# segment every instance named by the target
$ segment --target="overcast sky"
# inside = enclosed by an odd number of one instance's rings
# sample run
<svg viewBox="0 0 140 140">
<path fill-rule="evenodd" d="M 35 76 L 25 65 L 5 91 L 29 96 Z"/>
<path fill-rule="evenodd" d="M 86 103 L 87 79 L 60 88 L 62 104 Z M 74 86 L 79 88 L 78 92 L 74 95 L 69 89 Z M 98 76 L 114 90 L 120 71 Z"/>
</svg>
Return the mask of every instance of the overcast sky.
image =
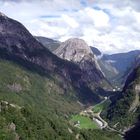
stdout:
<svg viewBox="0 0 140 140">
<path fill-rule="evenodd" d="M 38 36 L 43 36 L 63 41 L 67 39 L 72 37 L 76 37 L 84 39 L 89 45 L 94 46 L 101 50 L 102 52 L 107 53 L 111 53 L 124 52 L 137 49 L 140 49 L 140 0 L 0 0 L 0 11 L 8 16 L 17 20 L 23 23 L 32 34 Z"/>
</svg>

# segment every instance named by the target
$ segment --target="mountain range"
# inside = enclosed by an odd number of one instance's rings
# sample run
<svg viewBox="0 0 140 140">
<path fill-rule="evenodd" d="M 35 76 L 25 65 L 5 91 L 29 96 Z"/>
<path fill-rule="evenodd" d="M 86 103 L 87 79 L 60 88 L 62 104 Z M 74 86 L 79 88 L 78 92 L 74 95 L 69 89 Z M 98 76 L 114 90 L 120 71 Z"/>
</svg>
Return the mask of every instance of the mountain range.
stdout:
<svg viewBox="0 0 140 140">
<path fill-rule="evenodd" d="M 5 140 L 39 140 L 91 140 L 95 139 L 102 140 L 121 140 L 120 133 L 124 133 L 125 134 L 124 138 L 129 139 L 138 133 L 134 134 L 132 131 L 140 129 L 134 124 L 139 124 L 140 104 L 139 100 L 140 84 L 140 51 L 138 50 L 126 53 L 114 54 L 111 55 L 103 54 L 96 48 L 87 45 L 87 44 L 84 40 L 76 38 L 69 39 L 64 42 L 61 42 L 43 37 L 35 37 L 19 22 L 8 17 L 1 13 L 0 16 L 0 115 L 0 139 Z M 84 123 L 92 120 L 90 123 L 95 120 L 98 129 L 91 129 L 91 124 L 89 124 L 90 129 L 82 129 L 75 126 L 80 124 L 84 116 L 89 118 L 84 118 Z M 93 112 L 89 108 L 93 106 L 100 105 L 107 101 L 106 107 L 98 113 L 93 118 L 90 116 Z M 87 113 L 89 109 L 90 113 L 86 116 L 81 115 L 79 120 L 72 125 L 71 118 L 76 115 L 76 118 L 82 112 Z M 104 120 L 109 125 L 103 129 L 99 127 L 99 117 L 101 123 L 101 116 Z M 86 112 L 82 110 L 87 109 Z"/>
<path fill-rule="evenodd" d="M 140 91 L 140 65 L 137 65 L 129 74 L 126 81 L 122 91 L 113 99 L 112 98 L 112 102 L 107 110 L 107 118 L 109 121 L 111 126 L 116 128 L 117 129 L 125 132 L 126 131 L 133 127 L 133 126 L 138 120 L 140 113 L 140 103 L 139 99 L 140 99 L 139 95 Z"/>
<path fill-rule="evenodd" d="M 61 42 L 59 41 L 48 38 L 39 36 L 35 36 L 35 37 L 37 40 L 38 41 L 44 45 L 42 46 L 44 46 L 50 50 L 50 51 L 54 51 L 55 50 L 60 46 Z"/>
<path fill-rule="evenodd" d="M 137 50 L 124 53 L 112 54 L 110 55 L 106 54 L 102 54 L 97 48 L 93 47 L 89 47 L 83 40 L 78 39 L 74 38 L 76 39 L 70 39 L 62 43 L 61 44 L 56 50 L 52 52 L 61 58 L 67 60 L 71 61 L 78 64 L 81 68 L 82 69 L 86 69 L 92 82 L 92 76 L 90 75 L 90 71 L 88 68 L 92 67 L 92 65 L 97 67 L 96 68 L 101 72 L 102 77 L 104 77 L 110 83 L 111 83 L 115 90 L 112 91 L 116 91 L 119 90 L 120 92 L 111 98 L 111 103 L 109 107 L 103 112 L 103 117 L 108 120 L 110 126 L 114 127 L 120 131 L 125 132 L 128 130 L 136 123 L 140 113 L 139 112 L 139 83 L 134 81 L 140 81 L 139 78 L 139 67 L 140 61 L 139 57 L 140 53 L 140 50 Z M 91 66 L 87 65 L 81 66 L 83 61 L 86 63 L 91 62 Z M 131 130 L 129 134 L 128 132 L 125 139 L 132 139 L 129 135 L 131 136 Z M 137 135 L 138 131 L 136 130 L 137 134 L 132 131 L 132 136 Z M 94 61 L 90 61 L 89 57 L 92 57 Z M 92 73 L 92 74 L 96 71 L 92 69 L 91 69 Z M 88 59 L 84 59 L 89 55 Z M 138 127 L 136 125 L 136 127 L 134 130 Z M 127 114 L 132 114 L 130 115 Z"/>
<path fill-rule="evenodd" d="M 84 79 L 87 78 L 89 79 L 89 82 L 91 86 L 95 91 L 95 85 L 94 87 L 91 85 L 95 84 L 92 82 L 96 82 L 96 88 L 100 86 L 106 90 L 111 90 L 111 86 L 107 80 L 106 79 L 97 61 L 97 59 L 96 57 L 89 46 L 87 45 L 85 41 L 77 38 L 72 38 L 74 39 L 70 39 L 62 43 L 61 44 L 54 52 L 57 56 L 65 60 L 71 61 L 72 62 L 78 65 L 84 72 Z"/>
<path fill-rule="evenodd" d="M 131 68 L 135 63 L 136 59 L 140 53 L 140 50 L 134 50 L 136 51 L 132 51 L 125 53 L 121 53 L 109 55 L 106 55 L 106 54 L 102 56 L 99 60 L 99 64 L 100 64 L 106 76 L 110 82 L 114 85 L 118 87 L 123 87 L 124 84 L 126 79 L 126 76 L 129 72 Z"/>
<path fill-rule="evenodd" d="M 80 47 L 84 50 L 84 48 L 88 48 L 90 50 L 89 54 L 93 54 L 95 58 L 97 67 L 98 67 L 106 79 L 107 80 L 109 81 L 116 90 L 119 89 L 123 88 L 123 86 L 130 70 L 133 66 L 135 63 L 136 59 L 140 53 L 140 50 L 136 50 L 128 52 L 122 53 L 108 54 L 104 54 L 99 50 L 95 47 L 91 46 L 88 46 L 85 42 L 83 46 L 83 44 L 81 46 L 83 47 Z M 61 58 L 68 60 L 70 59 L 69 56 L 61 56 L 66 52 L 67 52 L 71 51 L 71 54 L 67 54 L 70 55 L 72 54 L 74 56 L 72 53 L 72 49 L 73 51 L 79 48 L 74 46 L 78 45 L 73 44 L 73 49 L 72 46 L 72 42 L 75 43 L 79 41 L 80 39 L 73 38 L 61 43 L 60 41 L 59 44 L 54 50 L 52 49 L 49 50 L 52 52 Z M 43 45 L 45 41 L 49 43 L 48 38 L 44 38 L 44 40 L 39 40 Z M 51 47 L 49 46 L 48 48 L 46 44 L 45 46 L 49 49 Z M 55 42 L 57 41 L 53 40 L 55 44 Z M 67 50 L 63 50 L 66 48 L 67 48 Z M 73 60 L 71 61 L 75 61 L 77 60 Z M 84 51 L 83 53 L 85 55 Z M 77 56 L 77 55 L 78 54 L 74 55 Z M 81 41 L 83 42 L 83 40 Z M 80 53 L 79 55 L 81 55 Z M 53 46 L 52 47 L 53 49 Z M 68 47 L 65 47 L 66 46 Z"/>
</svg>

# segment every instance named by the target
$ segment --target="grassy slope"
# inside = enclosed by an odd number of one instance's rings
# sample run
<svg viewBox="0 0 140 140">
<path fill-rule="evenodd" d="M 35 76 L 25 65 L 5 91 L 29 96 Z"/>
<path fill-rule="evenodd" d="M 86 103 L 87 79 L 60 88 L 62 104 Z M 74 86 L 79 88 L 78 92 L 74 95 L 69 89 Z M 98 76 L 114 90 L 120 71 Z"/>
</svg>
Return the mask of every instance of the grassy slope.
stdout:
<svg viewBox="0 0 140 140">
<path fill-rule="evenodd" d="M 101 104 L 97 105 L 93 108 L 93 112 L 95 113 L 98 113 L 103 110 L 103 105 Z"/>
<path fill-rule="evenodd" d="M 98 104 L 93 107 L 93 109 L 92 109 L 94 113 L 98 113 L 104 110 L 109 106 L 110 102 L 109 100 L 104 101 L 106 102 L 100 103 Z"/>
<path fill-rule="evenodd" d="M 92 132 L 84 130 L 79 130 L 71 126 L 68 122 L 67 117 L 80 111 L 81 107 L 77 103 L 74 97 L 74 91 L 70 88 L 68 93 L 63 94 L 64 90 L 57 85 L 55 79 L 49 79 L 41 76 L 35 73 L 29 71 L 13 63 L 4 60 L 0 60 L 0 110 L 1 108 L 0 117 L 0 139 L 5 140 L 15 140 L 15 137 L 19 137 L 23 140 L 74 140 L 76 135 L 80 133 L 80 140 L 92 140 L 96 139 L 101 140 L 109 140 L 114 139 L 114 134 L 106 131 L 92 131 Z M 16 127 L 15 131 L 10 129 L 10 124 L 14 123 Z M 15 107 L 11 107 L 9 104 L 14 104 L 14 105 L 22 107 L 21 108 Z M 3 104 L 2 101 L 6 101 L 9 103 L 8 105 Z M 74 133 L 70 133 L 68 130 L 69 127 Z M 116 140 L 120 139 L 115 133 Z"/>
<path fill-rule="evenodd" d="M 32 73 L 23 69 L 16 65 L 12 63 L 10 63 L 6 61 L 0 61 L 0 100 L 8 101 L 9 103 L 16 104 L 20 106 L 24 106 L 25 109 L 24 113 L 19 110 L 17 114 L 18 114 L 18 116 L 14 116 L 16 115 L 12 113 L 10 118 L 8 116 L 5 112 L 6 111 L 2 111 L 3 118 L 6 118 L 5 123 L 8 124 L 14 121 L 17 126 L 17 131 L 22 138 L 27 139 L 29 134 L 27 133 L 31 133 L 31 137 L 35 137 L 39 136 L 40 139 L 45 139 L 45 134 L 48 135 L 52 133 L 55 135 L 49 136 L 50 140 L 52 136 L 53 139 L 59 135 L 62 135 L 55 131 L 58 131 L 55 129 L 61 129 L 65 136 L 65 134 L 70 135 L 67 130 L 68 126 L 66 122 L 65 122 L 63 118 L 70 113 L 78 112 L 80 109 L 79 105 L 74 101 L 73 102 L 70 96 L 65 97 L 65 95 L 63 95 L 63 89 L 62 89 L 56 85 L 54 81 L 50 79 L 44 78 L 35 73 Z M 25 125 L 29 130 L 27 123 L 31 125 L 31 132 L 26 133 L 25 127 L 23 128 L 20 127 L 20 123 L 17 118 L 20 118 L 21 124 Z M 37 123 L 39 126 L 39 123 L 43 125 L 44 130 L 42 130 L 42 132 L 37 132 L 37 126 L 38 128 Z M 17 90 L 15 86 L 14 89 L 10 89 L 14 85 L 19 85 L 22 89 L 21 91 Z M 44 134 L 44 137 L 39 134 L 44 132 L 45 129 L 46 131 Z M 59 117 L 59 122 L 57 121 L 58 115 L 63 117 Z M 31 115 L 27 116 L 26 116 L 26 112 L 27 112 Z M 27 120 L 24 122 L 23 120 L 24 116 Z M 32 112 L 31 114 L 29 113 Z M 62 137 L 64 136 L 59 136 Z"/>
</svg>

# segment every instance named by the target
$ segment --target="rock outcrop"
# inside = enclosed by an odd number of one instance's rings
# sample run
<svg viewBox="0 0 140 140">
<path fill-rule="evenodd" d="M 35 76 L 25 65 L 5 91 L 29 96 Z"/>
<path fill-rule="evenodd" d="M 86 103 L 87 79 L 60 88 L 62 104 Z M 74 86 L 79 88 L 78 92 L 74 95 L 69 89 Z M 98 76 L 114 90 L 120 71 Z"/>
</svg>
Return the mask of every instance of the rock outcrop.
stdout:
<svg viewBox="0 0 140 140">
<path fill-rule="evenodd" d="M 91 90 L 90 86 L 89 85 L 89 78 L 85 77 L 85 73 L 80 67 L 75 64 L 59 58 L 53 54 L 46 48 L 34 38 L 24 26 L 20 23 L 1 14 L 0 17 L 0 57 L 1 59 L 5 59 L 16 62 L 17 63 L 27 68 L 32 71 L 36 72 L 44 76 L 50 77 L 51 78 L 55 76 L 56 79 L 64 89 L 65 91 L 69 90 L 69 86 L 75 89 L 76 91 L 76 95 L 81 102 L 95 102 L 100 100 L 99 96 L 94 94 L 94 90 Z M 92 83 L 96 84 L 96 81 Z"/>
<path fill-rule="evenodd" d="M 57 56 L 61 58 L 75 63 L 76 65 L 77 63 L 84 72 L 84 75 L 85 79 L 89 79 L 88 80 L 91 84 L 91 86 L 93 82 L 98 84 L 98 85 L 102 84 L 102 87 L 107 88 L 109 87 L 109 85 L 104 76 L 103 72 L 101 70 L 100 66 L 98 64 L 96 56 L 93 53 L 91 49 L 92 48 L 88 46 L 84 40 L 76 38 L 72 38 L 62 43 L 59 47 L 59 48 L 54 51 L 54 52 Z"/>
</svg>

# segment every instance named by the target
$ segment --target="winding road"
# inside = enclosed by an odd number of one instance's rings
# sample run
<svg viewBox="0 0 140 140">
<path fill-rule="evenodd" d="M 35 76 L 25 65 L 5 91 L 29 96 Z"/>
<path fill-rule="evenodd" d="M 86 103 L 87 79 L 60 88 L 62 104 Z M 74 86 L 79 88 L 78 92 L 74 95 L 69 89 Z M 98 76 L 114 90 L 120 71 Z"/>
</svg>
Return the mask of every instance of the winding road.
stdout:
<svg viewBox="0 0 140 140">
<path fill-rule="evenodd" d="M 92 109 L 95 107 L 93 106 L 91 106 L 89 107 L 80 113 L 80 114 L 94 119 L 92 120 L 95 121 L 101 129 L 106 128 L 111 131 L 117 132 L 118 133 L 122 136 L 124 136 L 124 133 L 113 128 L 112 128 L 107 124 L 109 123 L 105 121 L 100 115 L 102 111 L 98 112 L 99 113 L 94 113 Z M 95 105 L 98 105 L 104 103 L 107 99 L 106 97 L 105 99 L 98 104 Z"/>
</svg>

